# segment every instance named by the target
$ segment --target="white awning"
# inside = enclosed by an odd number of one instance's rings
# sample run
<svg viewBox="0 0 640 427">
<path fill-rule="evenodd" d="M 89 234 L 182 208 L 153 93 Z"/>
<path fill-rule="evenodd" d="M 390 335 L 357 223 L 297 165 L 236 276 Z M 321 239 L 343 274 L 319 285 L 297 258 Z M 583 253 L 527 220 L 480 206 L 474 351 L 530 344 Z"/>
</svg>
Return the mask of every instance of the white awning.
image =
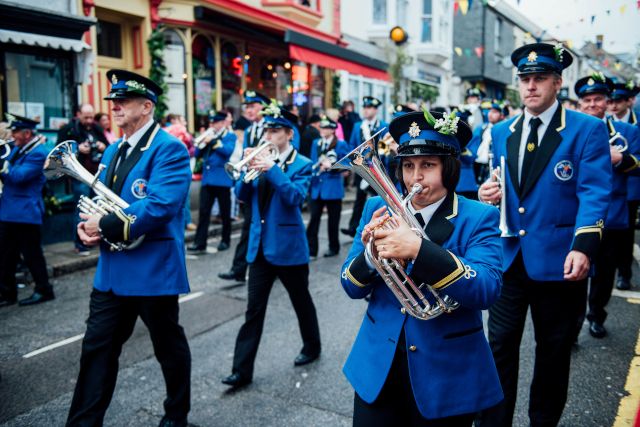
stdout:
<svg viewBox="0 0 640 427">
<path fill-rule="evenodd" d="M 59 49 L 67 51 L 72 51 L 77 53 L 81 53 L 85 50 L 91 50 L 90 46 L 81 40 L 50 36 L 7 30 L 0 30 L 0 43 L 9 43 L 47 48 Z"/>
</svg>

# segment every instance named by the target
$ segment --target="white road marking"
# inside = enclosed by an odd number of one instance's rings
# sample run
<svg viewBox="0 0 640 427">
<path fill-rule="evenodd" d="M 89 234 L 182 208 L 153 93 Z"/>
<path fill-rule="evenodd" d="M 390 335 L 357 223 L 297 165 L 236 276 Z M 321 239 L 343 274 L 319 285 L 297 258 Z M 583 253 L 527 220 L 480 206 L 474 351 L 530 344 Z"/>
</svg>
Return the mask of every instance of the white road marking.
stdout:
<svg viewBox="0 0 640 427">
<path fill-rule="evenodd" d="M 178 302 L 181 303 L 183 303 L 200 297 L 204 295 L 204 292 L 202 291 L 197 291 L 199 292 L 194 292 L 186 295 L 179 298 Z"/>
<path fill-rule="evenodd" d="M 626 291 L 615 289 L 613 289 L 612 294 L 614 296 L 618 297 L 627 298 L 640 299 L 640 292 L 638 291 Z"/>
</svg>

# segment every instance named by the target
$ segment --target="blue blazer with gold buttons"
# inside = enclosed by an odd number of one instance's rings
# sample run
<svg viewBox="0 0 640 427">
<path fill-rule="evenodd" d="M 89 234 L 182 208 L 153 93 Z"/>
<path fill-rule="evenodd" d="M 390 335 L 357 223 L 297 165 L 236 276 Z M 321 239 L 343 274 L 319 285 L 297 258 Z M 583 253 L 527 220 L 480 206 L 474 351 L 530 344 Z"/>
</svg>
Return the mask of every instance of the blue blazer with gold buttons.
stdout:
<svg viewBox="0 0 640 427">
<path fill-rule="evenodd" d="M 505 272 L 521 250 L 528 277 L 538 281 L 563 281 L 564 260 L 571 250 L 579 250 L 594 260 L 602 235 L 602 230 L 610 202 L 612 168 L 606 127 L 603 121 L 591 116 L 566 109 L 559 104 L 543 137 L 526 181 L 521 189 L 518 180 L 518 157 L 524 114 L 500 123 L 492 128 L 492 144 L 495 162 L 499 162 L 502 155 L 506 158 L 506 212 L 508 227 L 515 237 L 503 238 L 503 265 Z"/>
<path fill-rule="evenodd" d="M 224 166 L 229 160 L 235 148 L 237 137 L 233 131 L 228 131 L 216 141 L 211 141 L 208 146 L 202 149 L 196 149 L 195 157 L 203 157 L 203 162 L 202 185 L 213 186 L 231 187 L 234 183 L 225 171 Z"/>
<path fill-rule="evenodd" d="M 341 171 L 325 171 L 314 176 L 311 181 L 310 196 L 312 200 L 342 200 L 344 196 L 344 190 L 343 177 Z M 336 140 L 336 144 L 334 148 L 330 148 L 336 152 L 337 161 L 341 159 L 348 154 L 349 151 L 346 142 L 341 140 Z M 317 139 L 313 141 L 311 149 L 311 161 L 316 164 L 322 153 L 320 153 L 321 149 L 319 146 L 321 139 Z"/>
<path fill-rule="evenodd" d="M 417 284 L 429 283 L 443 295 L 449 295 L 461 305 L 456 311 L 427 321 L 417 319 L 406 314 L 397 300 L 376 271 L 370 270 L 364 258 L 364 247 L 361 241 L 361 232 L 376 210 L 385 204 L 380 197 L 373 197 L 367 201 L 352 247 L 342 268 L 342 285 L 349 297 L 358 299 L 370 294 L 370 301 L 352 350 L 343 369 L 346 376 L 360 397 L 368 403 L 374 402 L 380 393 L 389 373 L 402 330 L 405 335 L 411 385 L 417 406 L 424 417 L 432 419 L 474 412 L 497 404 L 504 397 L 490 348 L 484 334 L 481 310 L 489 308 L 499 297 L 502 280 L 502 254 L 498 227 L 499 213 L 496 208 L 453 194 L 448 195 L 427 225 L 425 230 L 430 240 L 423 240 L 419 254 L 412 267 L 410 275 Z"/>
<path fill-rule="evenodd" d="M 627 199 L 630 201 L 635 201 L 640 200 L 640 176 L 630 176 L 628 179 L 628 190 Z M 640 123 L 637 118 L 637 117 L 632 109 L 628 123 L 633 126 L 640 131 Z"/>
<path fill-rule="evenodd" d="M 184 236 L 183 205 L 187 196 L 191 178 L 189 155 L 184 145 L 176 138 L 161 129 L 158 124 L 154 124 L 139 141 L 120 167 L 116 170 L 115 160 L 121 145 L 120 140 L 108 147 L 104 153 L 102 161 L 108 167 L 100 174 L 100 179 L 130 205 L 124 211 L 125 215 L 109 214 L 101 219 L 100 224 L 103 236 L 112 242 L 129 241 L 145 235 L 142 244 L 135 249 L 118 252 L 111 251 L 105 243 L 101 243 L 101 252 L 93 286 L 100 291 L 113 291 L 116 295 L 143 296 L 175 295 L 189 291 L 184 249 Z"/>
<path fill-rule="evenodd" d="M 252 216 L 246 260 L 250 263 L 254 262 L 259 250 L 262 250 L 265 258 L 270 264 L 286 266 L 305 264 L 309 262 L 309 250 L 301 210 L 301 206 L 305 199 L 310 185 L 312 166 L 311 160 L 301 155 L 294 149 L 285 161 L 282 168 L 275 165 L 260 177 L 247 184 L 241 178 L 236 185 L 237 198 L 246 203 L 252 203 Z"/>
</svg>

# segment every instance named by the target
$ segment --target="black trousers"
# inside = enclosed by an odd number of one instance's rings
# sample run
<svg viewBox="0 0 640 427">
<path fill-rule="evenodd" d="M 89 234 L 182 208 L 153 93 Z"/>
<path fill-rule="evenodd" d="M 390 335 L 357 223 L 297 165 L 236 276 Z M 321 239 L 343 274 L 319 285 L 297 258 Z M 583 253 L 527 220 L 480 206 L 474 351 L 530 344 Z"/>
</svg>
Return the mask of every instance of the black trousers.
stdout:
<svg viewBox="0 0 640 427">
<path fill-rule="evenodd" d="M 595 263 L 595 273 L 590 282 L 588 298 L 589 312 L 588 310 L 587 319 L 601 324 L 605 321 L 607 314 L 605 307 L 608 303 L 610 299 L 613 287 L 615 276 L 616 262 L 620 257 L 623 250 L 623 243 L 627 229 L 603 229 L 603 236 Z"/>
<path fill-rule="evenodd" d="M 621 247 L 622 247 L 619 258 L 616 261 L 619 276 L 629 280 L 631 279 L 632 273 L 633 253 L 635 234 L 635 227 L 638 210 L 640 204 L 640 200 L 634 200 L 632 201 L 628 201 L 629 217 L 629 226 L 624 234 L 623 240 L 621 242 Z"/>
<path fill-rule="evenodd" d="M 475 414 L 467 414 L 437 419 L 427 419 L 423 417 L 418 408 L 411 387 L 406 349 L 403 333 L 397 347 L 391 369 L 381 392 L 377 399 L 371 404 L 364 401 L 355 392 L 354 404 L 353 427 L 394 427 L 399 426 L 432 427 L 471 427 Z"/>
<path fill-rule="evenodd" d="M 530 307 L 536 342 L 534 372 L 530 390 L 529 413 L 531 427 L 556 426 L 562 414 L 567 398 L 571 350 L 575 335 L 575 326 L 584 309 L 587 287 L 587 280 L 577 282 L 555 281 L 542 282 L 529 279 L 520 252 L 513 263 L 504 274 L 502 291 L 499 299 L 489 310 L 489 341 L 498 371 L 505 398 L 500 404 L 482 412 L 476 422 L 477 426 L 485 427 L 490 426 L 511 427 L 517 394 L 520 345 L 528 309 Z M 554 262 L 564 262 L 564 260 L 554 260 Z"/>
<path fill-rule="evenodd" d="M 167 397 L 164 402 L 165 415 L 172 420 L 186 419 L 190 408 L 190 387 L 191 357 L 189 347 L 182 327 L 178 323 L 179 313 L 178 296 L 123 297 L 94 289 L 91 294 L 89 315 L 85 336 L 83 340 L 79 374 L 67 421 L 67 426 L 101 426 L 115 388 L 121 350 L 123 345 L 131 335 L 138 316 L 142 319 L 149 331 L 156 358 L 160 364 L 166 385 Z"/>
<path fill-rule="evenodd" d="M 53 289 L 49 282 L 45 259 L 41 245 L 41 226 L 36 224 L 17 223 L 0 221 L 0 295 L 9 300 L 15 300 L 17 296 L 17 289 L 15 277 L 17 265 L 21 254 L 35 282 L 35 292 L 47 295 L 52 293 Z"/>
<path fill-rule="evenodd" d="M 232 264 L 231 271 L 236 277 L 245 277 L 248 266 L 248 264 L 246 260 L 251 223 L 252 211 L 251 202 L 242 203 L 243 223 L 240 239 L 236 247 Z"/>
<path fill-rule="evenodd" d="M 196 246 L 203 248 L 207 246 L 208 231 L 210 222 L 211 210 L 217 198 L 220 210 L 220 215 L 222 222 L 222 242 L 230 243 L 231 229 L 231 220 L 230 216 L 231 206 L 231 196 L 229 187 L 204 185 L 200 189 L 200 201 L 198 223 L 194 242 Z"/>
<path fill-rule="evenodd" d="M 356 198 L 354 202 L 352 215 L 350 219 L 349 225 L 349 229 L 355 232 L 360 222 L 366 201 L 371 194 L 369 186 L 366 190 L 360 189 L 360 183 L 363 179 L 358 176 L 354 176 L 354 185 L 357 190 L 356 194 Z"/>
<path fill-rule="evenodd" d="M 301 353 L 311 356 L 319 354 L 321 349 L 319 327 L 315 307 L 308 289 L 308 281 L 309 269 L 308 264 L 292 266 L 278 266 L 268 263 L 260 250 L 256 259 L 250 266 L 249 271 L 247 309 L 245 315 L 245 323 L 241 326 L 236 340 L 232 372 L 237 373 L 250 380 L 253 376 L 254 363 L 263 329 L 268 299 L 275 279 L 279 278 L 287 291 L 297 317 L 303 343 Z"/>
<path fill-rule="evenodd" d="M 328 213 L 328 229 L 329 249 L 334 252 L 338 253 L 340 249 L 339 234 L 340 215 L 342 204 L 342 200 L 327 200 L 318 199 L 314 200 L 310 200 L 310 206 L 311 214 L 309 223 L 306 232 L 311 256 L 316 256 L 318 253 L 318 236 L 321 217 L 325 205 Z"/>
</svg>

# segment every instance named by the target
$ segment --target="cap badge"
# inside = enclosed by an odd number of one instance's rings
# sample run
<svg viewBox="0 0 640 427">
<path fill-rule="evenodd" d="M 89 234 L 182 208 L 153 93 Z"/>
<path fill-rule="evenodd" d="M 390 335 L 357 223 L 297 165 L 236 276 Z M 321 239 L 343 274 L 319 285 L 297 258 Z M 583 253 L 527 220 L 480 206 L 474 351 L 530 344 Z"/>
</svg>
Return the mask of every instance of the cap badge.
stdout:
<svg viewBox="0 0 640 427">
<path fill-rule="evenodd" d="M 589 86 L 593 86 L 595 83 L 594 79 L 593 78 L 589 78 L 587 82 L 587 83 Z"/>
<path fill-rule="evenodd" d="M 538 55 L 537 54 L 535 51 L 531 51 L 528 56 L 527 58 L 528 62 L 536 62 L 537 60 Z"/>
<path fill-rule="evenodd" d="M 111 80 L 112 84 L 114 85 L 118 83 L 118 79 L 115 73 L 113 75 L 112 73 Z"/>
<path fill-rule="evenodd" d="M 417 123 L 416 122 L 412 122 L 408 132 L 410 136 L 414 138 L 418 137 L 420 133 L 420 129 Z"/>
</svg>

